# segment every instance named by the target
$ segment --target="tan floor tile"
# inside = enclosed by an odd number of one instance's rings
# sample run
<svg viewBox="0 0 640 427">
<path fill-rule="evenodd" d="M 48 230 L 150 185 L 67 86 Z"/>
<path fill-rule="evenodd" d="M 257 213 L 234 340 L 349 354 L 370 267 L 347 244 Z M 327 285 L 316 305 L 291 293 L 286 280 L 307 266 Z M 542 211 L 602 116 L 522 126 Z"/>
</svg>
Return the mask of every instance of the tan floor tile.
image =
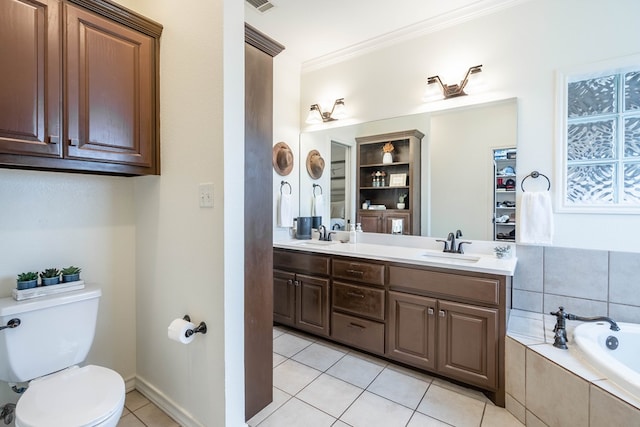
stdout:
<svg viewBox="0 0 640 427">
<path fill-rule="evenodd" d="M 134 390 L 126 394 L 125 407 L 134 413 L 138 409 L 150 402 L 149 400 L 136 390 Z"/>
<path fill-rule="evenodd" d="M 128 414 L 128 415 L 121 417 L 117 425 L 117 427 L 145 427 L 145 424 L 143 423 L 131 413 Z"/>
<path fill-rule="evenodd" d="M 142 420 L 146 426 L 161 427 L 179 427 L 179 425 L 153 403 L 150 403 L 146 405 L 135 411 L 135 416 Z"/>
<path fill-rule="evenodd" d="M 523 424 L 515 417 L 504 408 L 499 407 L 490 405 L 486 405 L 484 415 L 482 421 L 481 427 L 523 427 Z"/>
<path fill-rule="evenodd" d="M 486 404 L 473 398 L 439 386 L 432 384 L 427 391 L 424 398 L 418 406 L 417 410 L 426 415 L 459 427 L 476 427 L 480 425 Z"/>
</svg>

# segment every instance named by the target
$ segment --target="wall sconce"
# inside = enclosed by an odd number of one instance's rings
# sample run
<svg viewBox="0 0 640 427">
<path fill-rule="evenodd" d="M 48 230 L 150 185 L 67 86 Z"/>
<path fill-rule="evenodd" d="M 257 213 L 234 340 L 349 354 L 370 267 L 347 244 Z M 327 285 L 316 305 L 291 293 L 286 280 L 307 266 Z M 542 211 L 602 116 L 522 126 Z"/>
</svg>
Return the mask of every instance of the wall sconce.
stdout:
<svg viewBox="0 0 640 427">
<path fill-rule="evenodd" d="M 322 112 L 318 104 L 313 104 L 310 106 L 310 110 L 305 123 L 311 124 L 315 124 L 332 121 L 346 117 L 346 108 L 344 102 L 344 98 L 336 99 L 330 112 Z"/>
<path fill-rule="evenodd" d="M 427 93 L 424 98 L 430 100 L 441 97 L 436 83 L 439 83 L 444 99 L 452 98 L 462 96 L 466 96 L 467 94 L 464 89 L 475 76 L 482 71 L 482 65 L 478 65 L 469 68 L 463 80 L 458 84 L 447 85 L 443 83 L 438 75 L 433 76 L 428 78 L 427 84 L 428 83 Z"/>
</svg>

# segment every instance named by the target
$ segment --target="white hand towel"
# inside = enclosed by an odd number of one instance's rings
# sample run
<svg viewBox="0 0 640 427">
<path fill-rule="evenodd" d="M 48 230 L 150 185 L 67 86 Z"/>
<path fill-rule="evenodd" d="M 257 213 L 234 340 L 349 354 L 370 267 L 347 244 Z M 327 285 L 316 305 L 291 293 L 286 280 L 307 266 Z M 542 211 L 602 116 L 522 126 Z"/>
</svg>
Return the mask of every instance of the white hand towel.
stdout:
<svg viewBox="0 0 640 427">
<path fill-rule="evenodd" d="M 278 205 L 279 210 L 278 213 L 278 227 L 293 227 L 292 204 L 292 194 L 280 194 L 280 202 Z"/>
<path fill-rule="evenodd" d="M 312 216 L 322 216 L 324 211 L 324 202 L 322 193 L 317 195 L 315 195 L 313 199 L 313 203 Z"/>
<path fill-rule="evenodd" d="M 524 192 L 522 197 L 521 206 L 519 230 L 520 234 L 520 243 L 548 244 L 552 243 L 554 230 L 553 215 L 550 193 L 546 191 L 538 192 Z"/>
</svg>

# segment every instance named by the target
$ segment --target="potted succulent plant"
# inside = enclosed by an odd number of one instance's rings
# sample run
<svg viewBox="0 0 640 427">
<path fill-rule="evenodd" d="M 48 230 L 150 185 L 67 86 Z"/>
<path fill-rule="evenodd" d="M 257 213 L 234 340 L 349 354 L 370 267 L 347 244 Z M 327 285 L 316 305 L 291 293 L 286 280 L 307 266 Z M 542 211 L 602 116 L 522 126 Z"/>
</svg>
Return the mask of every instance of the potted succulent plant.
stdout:
<svg viewBox="0 0 640 427">
<path fill-rule="evenodd" d="M 40 275 L 43 286 L 54 285 L 60 283 L 60 277 L 61 271 L 56 268 L 48 268 L 41 272 Z"/>
<path fill-rule="evenodd" d="M 17 279 L 17 289 L 20 290 L 26 289 L 33 288 L 37 286 L 38 272 L 26 272 L 18 274 Z"/>
<path fill-rule="evenodd" d="M 61 269 L 62 278 L 62 282 L 64 283 L 71 282 L 79 280 L 80 276 L 81 268 L 73 266 L 71 266 Z"/>
<path fill-rule="evenodd" d="M 405 199 L 407 198 L 408 194 L 405 193 L 405 194 L 400 195 L 398 199 L 399 202 L 397 204 L 397 209 L 405 209 Z"/>
</svg>

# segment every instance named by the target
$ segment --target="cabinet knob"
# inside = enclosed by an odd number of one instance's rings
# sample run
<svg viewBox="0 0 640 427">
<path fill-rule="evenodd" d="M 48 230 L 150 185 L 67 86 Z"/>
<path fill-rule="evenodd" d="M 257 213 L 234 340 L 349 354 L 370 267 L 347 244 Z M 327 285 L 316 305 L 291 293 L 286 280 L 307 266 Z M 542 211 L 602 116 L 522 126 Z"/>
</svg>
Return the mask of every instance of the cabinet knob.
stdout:
<svg viewBox="0 0 640 427">
<path fill-rule="evenodd" d="M 434 309 L 429 307 L 427 311 L 428 315 L 433 315 L 434 313 Z"/>
<path fill-rule="evenodd" d="M 48 143 L 51 144 L 58 144 L 60 140 L 59 136 L 55 136 L 51 135 L 48 138 Z"/>
<path fill-rule="evenodd" d="M 293 284 L 293 280 L 292 279 L 288 279 L 287 281 L 287 285 L 291 285 Z"/>
<path fill-rule="evenodd" d="M 300 284 L 301 283 L 297 280 L 293 281 L 293 283 L 295 286 L 299 286 Z"/>
<path fill-rule="evenodd" d="M 69 145 L 72 146 L 78 146 L 79 144 L 79 139 L 75 138 L 70 138 L 69 141 Z"/>
<path fill-rule="evenodd" d="M 441 317 L 445 317 L 445 311 L 443 310 L 439 310 L 439 316 Z"/>
</svg>

